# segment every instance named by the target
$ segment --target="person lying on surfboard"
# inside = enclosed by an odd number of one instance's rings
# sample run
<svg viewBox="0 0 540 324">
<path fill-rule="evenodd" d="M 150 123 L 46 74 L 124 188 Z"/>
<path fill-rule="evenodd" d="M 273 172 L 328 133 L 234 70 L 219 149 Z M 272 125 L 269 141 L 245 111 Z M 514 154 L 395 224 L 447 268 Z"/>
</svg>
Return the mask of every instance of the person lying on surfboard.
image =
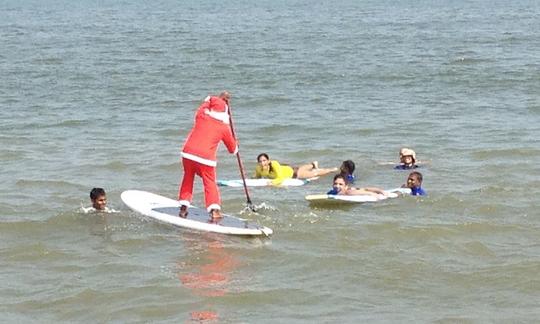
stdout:
<svg viewBox="0 0 540 324">
<path fill-rule="evenodd" d="M 381 195 L 388 196 L 388 193 L 382 189 L 374 187 L 355 188 L 350 186 L 345 177 L 340 174 L 334 175 L 333 184 L 333 188 L 326 194 L 331 195 L 361 195 L 376 196 Z"/>
<path fill-rule="evenodd" d="M 289 178 L 308 179 L 329 174 L 330 173 L 338 171 L 338 168 L 319 168 L 317 160 L 309 164 L 302 165 L 297 167 L 279 163 L 278 161 L 270 160 L 268 154 L 262 153 L 257 156 L 257 161 L 258 163 L 255 170 L 255 178 L 267 178 L 272 179 L 272 185 L 280 185 L 284 180 Z"/>
</svg>

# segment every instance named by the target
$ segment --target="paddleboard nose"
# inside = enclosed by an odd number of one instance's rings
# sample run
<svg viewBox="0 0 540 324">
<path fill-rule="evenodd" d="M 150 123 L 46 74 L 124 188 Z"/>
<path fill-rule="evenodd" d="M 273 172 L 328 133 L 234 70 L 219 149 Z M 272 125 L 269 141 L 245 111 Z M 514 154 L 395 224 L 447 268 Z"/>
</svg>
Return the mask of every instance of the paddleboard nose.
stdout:
<svg viewBox="0 0 540 324">
<path fill-rule="evenodd" d="M 273 230 L 271 229 L 266 227 L 262 227 L 261 230 L 262 233 L 267 237 L 268 237 L 273 234 Z"/>
</svg>

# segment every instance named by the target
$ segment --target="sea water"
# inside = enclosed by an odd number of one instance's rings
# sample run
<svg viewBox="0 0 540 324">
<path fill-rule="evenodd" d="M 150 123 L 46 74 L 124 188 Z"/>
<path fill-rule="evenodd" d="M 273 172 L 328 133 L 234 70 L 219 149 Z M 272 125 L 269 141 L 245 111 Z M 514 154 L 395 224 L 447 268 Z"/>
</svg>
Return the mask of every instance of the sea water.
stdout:
<svg viewBox="0 0 540 324">
<path fill-rule="evenodd" d="M 80 1 L 7 1 L 0 3 L 0 258 L 1 262 L 0 311 L 1 322 L 172 322 L 211 321 L 224 323 L 493 322 L 536 322 L 540 315 L 540 222 L 538 208 L 540 180 L 540 7 L 538 1 L 262 1 Z M 119 200 L 122 190 L 140 189 L 175 198 L 182 174 L 179 151 L 193 123 L 193 113 L 204 97 L 226 89 L 233 93 L 231 107 L 246 174 L 253 175 L 257 155 L 263 151 L 280 162 L 298 165 L 317 160 L 321 167 L 337 167 L 345 159 L 356 161 L 357 186 L 400 187 L 409 172 L 392 170 L 401 146 L 416 150 L 428 197 L 403 197 L 372 204 L 325 207 L 308 205 L 303 196 L 329 191 L 332 176 L 295 188 L 253 188 L 248 191 L 254 204 L 260 207 L 257 213 L 245 212 L 246 196 L 241 188 L 221 188 L 224 210 L 273 228 L 275 234 L 269 239 L 229 237 L 180 229 L 152 222 L 131 211 Z M 88 194 L 93 187 L 105 187 L 113 214 L 83 213 L 81 208 L 90 206 Z M 218 178 L 239 179 L 237 160 L 222 147 L 219 151 Z M 194 203 L 203 206 L 202 185 L 197 180 Z"/>
</svg>

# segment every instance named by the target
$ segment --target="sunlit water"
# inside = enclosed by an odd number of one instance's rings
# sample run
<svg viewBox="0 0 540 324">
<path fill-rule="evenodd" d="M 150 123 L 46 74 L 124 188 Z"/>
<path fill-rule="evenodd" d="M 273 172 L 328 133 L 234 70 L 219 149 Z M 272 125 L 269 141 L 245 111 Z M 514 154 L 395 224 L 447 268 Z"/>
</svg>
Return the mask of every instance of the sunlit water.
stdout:
<svg viewBox="0 0 540 324">
<path fill-rule="evenodd" d="M 540 9 L 537 1 L 491 2 L 444 2 L 344 1 L 323 4 L 306 1 L 252 2 L 236 0 L 226 4 L 214 1 L 102 2 L 5 2 L 0 5 L 0 145 L 1 274 L 0 317 L 3 322 L 166 322 L 214 321 L 226 323 L 297 322 L 436 322 L 441 323 L 536 322 L 540 315 L 540 225 L 538 207 L 540 179 L 540 36 Z M 141 189 L 175 198 L 181 174 L 178 152 L 192 124 L 194 109 L 207 94 L 231 90 L 235 126 L 246 171 L 252 175 L 257 154 L 265 152 L 279 161 L 297 164 L 318 160 L 321 166 L 336 166 L 348 158 L 357 162 L 357 184 L 394 188 L 404 183 L 408 173 L 391 170 L 402 145 L 416 149 L 428 197 L 405 197 L 372 204 L 337 206 L 309 206 L 303 196 L 328 191 L 332 177 L 294 188 L 254 188 L 249 191 L 258 212 L 247 212 L 242 188 L 221 188 L 224 210 L 273 228 L 271 239 L 249 239 L 194 232 L 152 222 L 131 211 L 119 200 L 122 190 Z M 84 213 L 80 207 L 90 207 L 88 192 L 97 185 L 106 188 L 110 205 L 117 213 Z M 220 179 L 240 178 L 235 158 L 220 149 L 218 173 Z M 197 182 L 195 204 L 202 205 L 201 184 Z"/>
</svg>

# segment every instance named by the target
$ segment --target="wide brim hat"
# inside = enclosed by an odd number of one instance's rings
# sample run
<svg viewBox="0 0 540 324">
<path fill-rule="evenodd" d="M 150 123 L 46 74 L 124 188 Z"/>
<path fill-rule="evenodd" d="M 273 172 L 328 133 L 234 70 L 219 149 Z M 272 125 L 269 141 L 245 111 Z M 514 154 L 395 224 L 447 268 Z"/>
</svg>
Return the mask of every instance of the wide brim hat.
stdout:
<svg viewBox="0 0 540 324">
<path fill-rule="evenodd" d="M 402 148 L 404 149 L 401 149 L 400 154 L 402 156 L 412 156 L 412 157 L 416 162 L 416 155 L 414 150 L 406 148 Z"/>
</svg>

